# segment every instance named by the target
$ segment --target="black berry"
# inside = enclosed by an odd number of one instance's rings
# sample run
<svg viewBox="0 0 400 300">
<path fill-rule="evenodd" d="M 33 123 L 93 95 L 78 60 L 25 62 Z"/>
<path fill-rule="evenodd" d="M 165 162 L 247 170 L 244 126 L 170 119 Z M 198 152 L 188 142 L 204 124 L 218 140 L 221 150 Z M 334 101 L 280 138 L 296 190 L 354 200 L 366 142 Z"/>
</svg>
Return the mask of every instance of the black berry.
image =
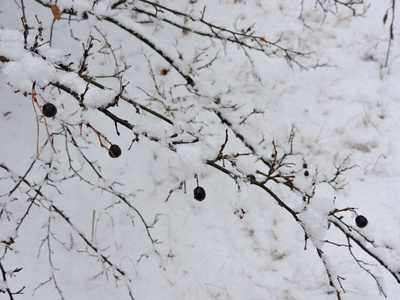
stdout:
<svg viewBox="0 0 400 300">
<path fill-rule="evenodd" d="M 356 225 L 360 228 L 363 228 L 367 226 L 368 222 L 367 218 L 363 217 L 365 216 L 359 215 L 358 215 L 355 220 Z"/>
<path fill-rule="evenodd" d="M 257 181 L 256 180 L 256 179 L 254 175 L 251 174 L 247 176 L 247 179 L 251 182 Z"/>
<path fill-rule="evenodd" d="M 303 165 L 304 170 L 305 168 L 306 170 L 308 166 L 305 162 Z"/>
<path fill-rule="evenodd" d="M 206 196 L 206 192 L 205 192 L 204 188 L 200 187 L 196 187 L 194 190 L 194 198 L 199 201 L 203 201 L 204 200 Z"/>
<path fill-rule="evenodd" d="M 110 146 L 109 151 L 109 155 L 114 158 L 116 158 L 120 156 L 122 152 L 121 148 L 117 145 L 114 144 Z"/>
<path fill-rule="evenodd" d="M 56 106 L 51 103 L 46 103 L 42 108 L 43 113 L 46 117 L 50 118 L 55 116 L 57 114 L 57 110 Z"/>
<path fill-rule="evenodd" d="M 304 176 L 309 176 L 309 171 L 307 169 L 304 173 Z"/>
</svg>

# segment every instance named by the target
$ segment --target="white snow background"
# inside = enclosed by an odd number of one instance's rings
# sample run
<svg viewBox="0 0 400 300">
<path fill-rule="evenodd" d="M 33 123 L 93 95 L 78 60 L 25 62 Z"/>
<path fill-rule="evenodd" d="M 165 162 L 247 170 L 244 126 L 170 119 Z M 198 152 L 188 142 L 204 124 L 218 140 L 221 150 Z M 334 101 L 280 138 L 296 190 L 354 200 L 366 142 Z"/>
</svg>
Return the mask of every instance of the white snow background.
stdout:
<svg viewBox="0 0 400 300">
<path fill-rule="evenodd" d="M 157 15 L 200 31 L 208 31 L 201 19 L 221 27 L 244 32 L 249 28 L 254 34 L 305 55 L 288 54 L 296 61 L 287 60 L 284 53 L 272 45 L 262 52 L 188 32 L 129 9 L 133 7 L 155 13 L 154 7 L 144 1 L 129 1 L 116 13 L 111 7 L 116 1 L 56 1 L 0 0 L 0 114 L 1 118 L 0 199 L 0 299 L 256 299 L 337 299 L 337 294 L 329 284 L 328 271 L 345 299 L 400 299 L 400 255 L 400 121 L 400 12 L 397 5 L 393 25 L 393 39 L 388 53 L 393 1 L 367 1 L 354 7 L 363 16 L 353 16 L 353 10 L 334 1 L 236 1 L 232 0 L 158 1 L 161 5 L 194 16 L 191 20 L 165 10 Z M 269 170 L 262 160 L 273 161 L 274 143 L 279 157 L 288 154 L 280 171 L 283 175 L 294 176 L 293 183 L 302 193 L 271 180 L 264 184 L 297 214 L 299 222 L 272 197 L 245 177 L 252 173 L 262 183 Z M 118 125 L 119 136 L 113 121 L 99 111 L 114 99 L 120 88 L 118 79 L 106 77 L 124 69 L 123 62 L 130 67 L 121 74 L 125 96 L 173 121 L 173 125 L 122 100 L 108 111 L 134 125 L 133 131 Z M 60 70 L 60 64 L 68 65 L 77 72 L 90 36 L 95 38 L 87 60 L 89 76 L 108 87 L 104 90 L 90 84 L 81 107 L 73 96 L 51 85 L 56 81 L 83 94 L 87 84 L 77 73 Z M 351 227 L 343 227 L 344 231 L 358 232 L 372 242 L 362 244 L 397 275 L 397 279 L 374 258 L 352 241 L 330 222 L 333 209 L 344 210 L 334 214 Z M 121 25 L 136 31 L 174 60 L 178 68 L 193 78 L 195 85 L 188 89 L 182 76 L 164 59 L 139 39 L 106 19 L 119 20 Z M 45 119 L 57 153 L 50 147 L 44 117 L 39 113 L 39 136 L 31 96 L 33 81 L 39 106 L 51 101 L 59 110 L 55 117 Z M 237 180 L 206 163 L 217 158 L 225 141 L 227 128 L 229 137 L 222 154 L 236 158 L 234 167 L 227 159 L 215 162 L 241 178 Z M 101 133 L 103 145 L 119 144 L 123 154 L 115 159 L 100 145 L 98 136 L 87 124 Z M 57 4 L 61 11 L 72 8 L 78 13 L 70 18 L 64 11 L 61 20 L 55 20 L 49 6 Z M 34 43 L 39 27 L 37 19 L 43 23 L 43 40 L 35 53 L 28 50 Z M 29 33 L 25 50 L 21 6 L 24 1 Z M 205 200 L 200 202 L 192 198 L 197 182 L 207 191 Z M 369 224 L 360 230 L 355 224 L 356 213 L 367 217 Z M 325 267 L 315 248 L 324 250 Z M 314 195 L 308 202 L 303 199 L 304 193 Z M 240 135 L 252 146 L 255 153 L 243 142 Z M 35 149 L 38 138 L 40 150 L 38 157 Z"/>
</svg>

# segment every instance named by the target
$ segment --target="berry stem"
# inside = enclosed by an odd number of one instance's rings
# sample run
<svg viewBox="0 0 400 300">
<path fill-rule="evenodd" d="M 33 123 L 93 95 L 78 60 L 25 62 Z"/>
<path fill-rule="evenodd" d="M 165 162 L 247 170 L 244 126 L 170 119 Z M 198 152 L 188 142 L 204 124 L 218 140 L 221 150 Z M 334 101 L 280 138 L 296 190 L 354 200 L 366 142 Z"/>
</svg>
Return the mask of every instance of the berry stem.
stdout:
<svg viewBox="0 0 400 300">
<path fill-rule="evenodd" d="M 32 86 L 31 95 L 32 105 L 35 113 L 36 119 L 36 132 L 37 136 L 36 143 L 36 149 L 37 157 L 39 157 L 39 129 L 40 131 L 39 125 L 39 121 L 37 112 L 35 106 L 35 102 L 37 103 L 36 97 L 35 86 L 36 82 L 34 81 Z"/>
<path fill-rule="evenodd" d="M 54 147 L 50 133 L 48 128 L 47 119 L 43 112 L 42 108 L 39 105 L 35 99 L 36 104 L 38 107 L 44 119 L 45 127 L 48 137 L 51 147 L 54 153 L 57 154 L 57 153 Z"/>
<path fill-rule="evenodd" d="M 47 132 L 48 137 L 51 147 L 56 155 L 56 151 L 54 147 L 50 133 L 48 129 L 48 125 L 47 122 L 46 117 L 43 112 L 43 111 L 37 101 L 35 88 L 36 82 L 34 81 L 32 86 L 31 95 L 32 105 L 35 113 L 36 119 L 36 131 L 37 135 L 36 144 L 36 149 L 37 157 L 39 157 L 39 134 L 40 130 L 39 123 L 39 118 L 35 105 L 36 104 L 44 119 L 46 132 Z"/>
</svg>

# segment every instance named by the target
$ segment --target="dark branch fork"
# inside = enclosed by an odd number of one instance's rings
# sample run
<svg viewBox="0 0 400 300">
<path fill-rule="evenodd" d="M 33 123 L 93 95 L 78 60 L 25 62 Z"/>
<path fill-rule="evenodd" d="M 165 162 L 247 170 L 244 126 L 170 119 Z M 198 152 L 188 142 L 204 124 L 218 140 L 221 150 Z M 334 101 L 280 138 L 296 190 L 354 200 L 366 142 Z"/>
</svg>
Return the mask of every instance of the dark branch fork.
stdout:
<svg viewBox="0 0 400 300">
<path fill-rule="evenodd" d="M 19 295 L 24 293 L 22 292 L 25 288 L 26 287 L 22 287 L 19 291 L 15 292 L 12 292 L 8 286 L 4 289 L 6 290 L 0 290 L 1 293 L 7 293 L 9 297 L 10 300 L 14 300 L 15 299 L 13 295 Z M 11 273 L 6 271 L 0 259 L 0 270 L 2 277 L 2 281 L 6 283 L 7 283 L 7 276 L 6 278 L 7 273 Z M 23 269 L 17 268 L 11 274 L 17 273 L 18 272 Z"/>
</svg>

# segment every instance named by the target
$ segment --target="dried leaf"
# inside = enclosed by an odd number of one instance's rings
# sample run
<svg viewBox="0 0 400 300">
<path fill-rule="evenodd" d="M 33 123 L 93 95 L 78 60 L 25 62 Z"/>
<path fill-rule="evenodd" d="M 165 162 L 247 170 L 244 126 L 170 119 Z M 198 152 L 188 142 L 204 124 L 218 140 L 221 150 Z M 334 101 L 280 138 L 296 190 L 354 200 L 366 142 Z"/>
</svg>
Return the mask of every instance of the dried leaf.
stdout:
<svg viewBox="0 0 400 300">
<path fill-rule="evenodd" d="M 170 70 L 171 69 L 162 69 L 160 73 L 160 74 L 164 76 L 167 75 Z"/>
<path fill-rule="evenodd" d="M 383 18 L 383 24 L 386 24 L 387 19 L 388 15 L 388 10 L 386 10 L 386 12 Z"/>
<path fill-rule="evenodd" d="M 60 20 L 61 16 L 60 10 L 57 6 L 53 5 L 55 6 L 51 6 L 51 10 L 55 19 L 58 20 Z"/>
</svg>

